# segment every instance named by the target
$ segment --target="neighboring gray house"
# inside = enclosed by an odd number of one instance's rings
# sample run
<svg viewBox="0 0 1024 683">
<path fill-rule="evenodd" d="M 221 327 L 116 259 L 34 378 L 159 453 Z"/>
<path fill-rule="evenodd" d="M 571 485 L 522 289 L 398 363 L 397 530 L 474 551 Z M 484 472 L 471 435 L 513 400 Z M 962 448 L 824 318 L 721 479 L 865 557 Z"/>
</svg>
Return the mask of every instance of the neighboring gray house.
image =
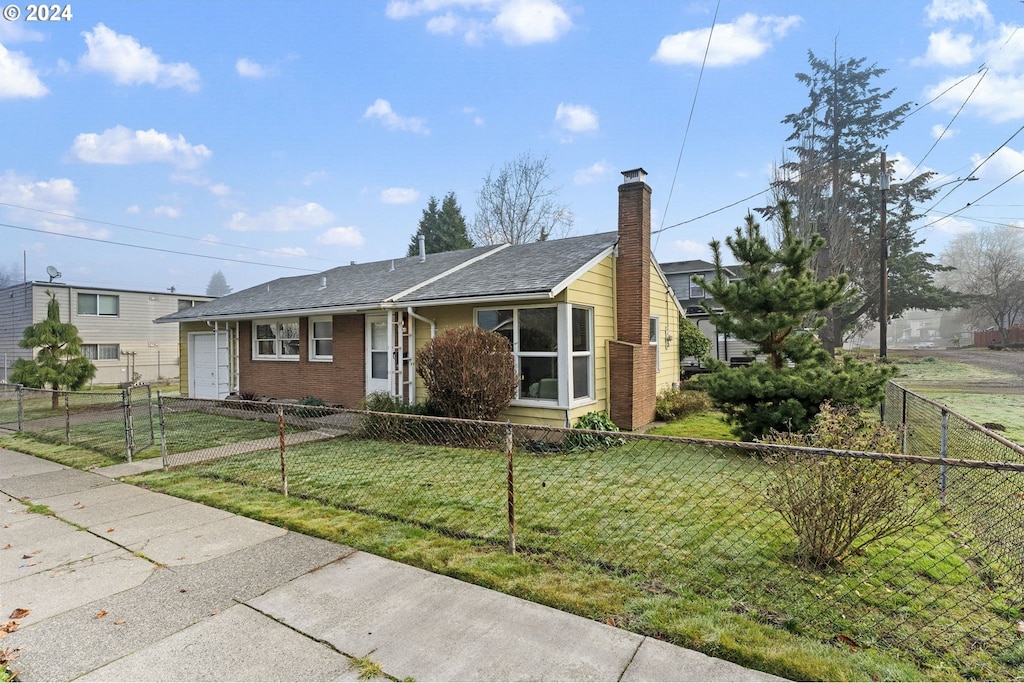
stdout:
<svg viewBox="0 0 1024 683">
<path fill-rule="evenodd" d="M 717 333 L 704 306 L 716 307 L 715 303 L 703 289 L 692 280 L 697 275 L 709 280 L 713 279 L 715 274 L 714 264 L 700 259 L 660 264 L 685 313 L 685 317 L 696 324 L 698 328 L 712 343 L 710 355 L 716 359 L 739 364 L 752 353 L 753 345 L 748 342 Z M 724 266 L 725 275 L 731 280 L 742 278 L 742 266 Z M 697 365 L 697 359 L 683 358 L 684 365 Z"/>
<path fill-rule="evenodd" d="M 179 377 L 178 332 L 173 326 L 154 324 L 156 318 L 209 301 L 215 297 L 162 292 L 152 292 L 75 286 L 62 283 L 33 281 L 0 289 L 0 353 L 3 366 L 2 380 L 8 381 L 11 368 L 17 358 L 31 359 L 36 351 L 20 348 L 19 343 L 26 327 L 46 319 L 50 291 L 57 295 L 62 321 L 76 325 L 83 343 L 84 354 L 97 368 L 94 384 L 115 384 L 138 381 L 154 382 Z"/>
</svg>

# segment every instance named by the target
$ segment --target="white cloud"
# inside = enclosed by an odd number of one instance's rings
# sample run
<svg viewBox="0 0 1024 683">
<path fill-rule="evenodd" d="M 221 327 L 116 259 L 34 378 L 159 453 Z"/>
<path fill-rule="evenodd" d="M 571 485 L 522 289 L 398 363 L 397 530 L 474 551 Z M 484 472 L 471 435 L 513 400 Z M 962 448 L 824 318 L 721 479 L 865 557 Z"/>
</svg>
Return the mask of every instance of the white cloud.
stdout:
<svg viewBox="0 0 1024 683">
<path fill-rule="evenodd" d="M 597 131 L 599 127 L 598 116 L 589 106 L 560 103 L 556 109 L 555 120 L 561 127 L 567 131 L 576 133 Z"/>
<path fill-rule="evenodd" d="M 572 28 L 572 21 L 568 12 L 556 0 L 389 0 L 385 14 L 394 21 L 426 16 L 426 29 L 431 33 L 439 35 L 460 35 L 468 44 L 480 44 L 494 35 L 509 45 L 527 45 L 556 41 Z"/>
<path fill-rule="evenodd" d="M 711 251 L 707 244 L 703 244 L 692 240 L 677 240 L 672 243 L 672 253 L 674 258 L 677 256 L 683 260 L 688 260 L 701 259 L 710 261 L 712 257 Z"/>
<path fill-rule="evenodd" d="M 196 168 L 212 156 L 212 152 L 204 145 L 192 145 L 180 134 L 175 138 L 152 129 L 132 131 L 120 124 L 101 133 L 83 133 L 76 136 L 72 146 L 72 154 L 78 159 L 86 163 L 105 164 L 130 164 L 152 162 L 169 163 L 184 169 Z"/>
<path fill-rule="evenodd" d="M 27 28 L 28 24 L 22 21 L 0 21 L 0 43 L 7 44 L 12 44 L 26 42 L 39 42 L 44 40 L 46 36 L 41 32 L 33 30 Z"/>
<path fill-rule="evenodd" d="M 972 62 L 974 58 L 972 46 L 974 36 L 967 34 L 953 34 L 949 29 L 930 34 L 928 47 L 924 57 L 912 60 L 912 65 L 925 65 L 958 66 Z"/>
<path fill-rule="evenodd" d="M 41 97 L 49 92 L 31 65 L 31 60 L 19 52 L 9 51 L 0 43 L 0 99 L 29 98 Z"/>
<path fill-rule="evenodd" d="M 223 183 L 218 183 L 207 186 L 211 193 L 218 197 L 222 197 L 226 196 L 230 194 L 231 190 L 229 186 Z"/>
<path fill-rule="evenodd" d="M 413 117 L 403 117 L 394 112 L 388 100 L 378 98 L 364 113 L 363 119 L 377 119 L 386 127 L 393 130 L 401 130 L 421 134 L 428 135 L 430 132 L 424 119 Z"/>
<path fill-rule="evenodd" d="M 255 62 L 246 58 L 239 58 L 236 63 L 236 71 L 240 76 L 248 78 L 263 78 L 268 75 L 267 69 Z"/>
<path fill-rule="evenodd" d="M 931 131 L 932 137 L 937 140 L 940 139 L 950 139 L 955 136 L 958 132 L 956 129 L 946 129 L 945 125 L 937 124 L 932 126 Z"/>
<path fill-rule="evenodd" d="M 326 231 L 316 238 L 316 243 L 327 246 L 336 246 L 359 247 L 365 243 L 365 239 L 357 228 L 353 227 L 343 227 L 339 226 Z"/>
<path fill-rule="evenodd" d="M 976 112 L 979 116 L 997 123 L 1024 118 L 1024 74 L 998 74 L 991 70 L 982 74 L 975 74 L 958 83 L 963 77 L 954 76 L 925 89 L 925 99 L 939 98 L 931 105 L 943 111 L 956 112 L 966 100 L 967 108 Z M 982 79 L 976 90 L 971 94 L 980 77 Z"/>
<path fill-rule="evenodd" d="M 602 160 L 593 164 L 586 168 L 578 170 L 574 173 L 574 184 L 578 186 L 589 185 L 597 182 L 612 175 L 612 168 L 607 162 Z"/>
<path fill-rule="evenodd" d="M 150 84 L 162 88 L 179 87 L 188 91 L 197 91 L 200 85 L 200 76 L 192 66 L 185 62 L 167 64 L 148 47 L 144 47 L 132 36 L 119 34 L 100 23 L 91 32 L 87 31 L 82 33 L 86 40 L 87 52 L 79 58 L 79 66 L 86 70 L 111 75 L 118 85 Z"/>
<path fill-rule="evenodd" d="M 138 205 L 132 205 L 126 208 L 126 212 L 130 215 L 137 215 L 142 211 Z"/>
<path fill-rule="evenodd" d="M 1024 151 L 1018 151 L 1008 147 L 1002 147 L 974 174 L 981 179 L 991 179 L 1001 181 L 1018 173 L 1024 169 Z M 984 160 L 984 156 L 976 154 L 972 156 L 972 163 L 976 166 Z M 1024 174 L 1018 176 L 1012 184 L 1020 185 L 1024 183 Z"/>
<path fill-rule="evenodd" d="M 411 203 L 419 199 L 420 194 L 417 190 L 410 188 L 403 188 L 393 187 L 381 191 L 380 196 L 380 201 L 385 204 L 406 204 Z"/>
<path fill-rule="evenodd" d="M 789 31 L 801 23 L 802 19 L 795 15 L 783 17 L 775 16 L 760 17 L 748 12 L 731 23 L 719 24 L 712 30 L 708 28 L 685 31 L 663 38 L 651 60 L 673 65 L 678 64 L 701 65 L 707 52 L 707 66 L 729 66 L 746 63 L 763 55 L 775 41 L 784 38 Z M 709 33 L 712 38 L 708 48 Z"/>
<path fill-rule="evenodd" d="M 484 118 L 479 114 L 476 107 L 463 107 L 462 112 L 467 115 L 472 117 L 473 125 L 479 126 L 483 126 L 485 122 Z"/>
<path fill-rule="evenodd" d="M 173 219 L 179 218 L 183 213 L 180 208 L 163 205 L 154 208 L 153 212 L 157 215 Z"/>
<path fill-rule="evenodd" d="M 571 28 L 572 23 L 566 11 L 556 3 L 549 0 L 514 0 L 503 4 L 493 22 L 493 26 L 507 45 L 526 45 L 545 42 L 554 42 Z"/>
<path fill-rule="evenodd" d="M 301 247 L 282 247 L 271 250 L 275 253 L 290 256 L 304 257 L 307 255 L 307 251 Z"/>
<path fill-rule="evenodd" d="M 0 208 L 11 221 L 37 229 L 57 234 L 72 234 L 106 239 L 111 234 L 109 230 L 85 224 L 74 218 L 74 209 L 79 192 L 73 181 L 67 178 L 51 178 L 47 180 L 37 180 L 8 171 L 0 176 L 0 202 L 16 206 Z"/>
<path fill-rule="evenodd" d="M 292 206 L 278 206 L 257 215 L 249 215 L 243 212 L 234 213 L 228 223 L 227 228 L 234 231 L 247 232 L 290 232 L 313 228 L 321 227 L 331 222 L 334 218 L 334 214 L 316 202 L 308 202 L 302 205 Z"/>
<path fill-rule="evenodd" d="M 940 21 L 948 21 L 952 22 L 966 20 L 991 21 L 992 17 L 984 0 L 932 0 L 925 10 L 928 20 L 933 23 Z"/>
<path fill-rule="evenodd" d="M 925 230 L 937 232 L 952 235 L 956 235 L 975 231 L 976 227 L 973 223 L 955 216 L 935 215 L 927 215 L 921 218 L 923 222 L 922 225 L 929 225 Z"/>
</svg>

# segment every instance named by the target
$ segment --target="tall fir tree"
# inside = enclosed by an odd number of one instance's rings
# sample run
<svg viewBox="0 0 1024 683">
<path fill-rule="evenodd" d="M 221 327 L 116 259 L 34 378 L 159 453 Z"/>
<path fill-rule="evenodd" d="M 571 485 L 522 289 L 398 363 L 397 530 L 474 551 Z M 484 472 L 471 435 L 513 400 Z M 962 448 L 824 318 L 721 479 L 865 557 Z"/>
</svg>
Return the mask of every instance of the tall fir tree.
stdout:
<svg viewBox="0 0 1024 683">
<path fill-rule="evenodd" d="M 854 287 L 853 294 L 826 312 L 827 322 L 821 331 L 822 343 L 830 352 L 841 345 L 846 335 L 858 327 L 880 320 L 880 219 L 882 208 L 880 154 L 887 136 L 898 129 L 911 107 L 910 102 L 886 108 L 896 89 L 882 90 L 876 83 L 887 71 L 875 65 L 865 65 L 865 59 L 840 58 L 822 59 L 809 52 L 810 72 L 796 74 L 797 80 L 808 88 L 808 104 L 799 112 L 786 116 L 782 122 L 793 127 L 789 137 L 791 157 L 778 168 L 773 186 L 777 200 L 785 199 L 793 203 L 795 231 L 803 238 L 817 233 L 824 239 L 813 264 L 819 280 L 846 273 Z M 947 309 L 959 302 L 954 292 L 934 284 L 934 275 L 945 268 L 932 261 L 933 255 L 919 250 L 925 242 L 916 238 L 910 224 L 921 216 L 920 206 L 936 193 L 927 186 L 934 174 L 926 171 L 903 181 L 890 183 L 887 200 L 888 287 L 887 308 L 889 317 L 896 317 L 910 308 Z M 776 218 L 775 205 L 758 210 L 768 217 Z M 886 173 L 892 179 L 895 161 L 889 161 Z"/>
<path fill-rule="evenodd" d="M 54 293 L 48 291 L 50 299 L 47 305 L 47 318 L 26 328 L 18 346 L 27 349 L 39 349 L 33 360 L 19 359 L 14 362 L 10 378 L 12 382 L 34 388 L 52 388 L 52 410 L 58 410 L 58 391 L 62 389 L 74 391 L 82 388 L 96 375 L 96 368 L 82 353 L 82 342 L 76 326 L 61 321 L 59 304 Z"/>
<path fill-rule="evenodd" d="M 417 233 L 413 234 L 406 256 L 414 256 L 419 253 L 418 236 L 424 235 L 426 253 L 437 253 L 468 248 L 474 246 L 468 235 L 466 222 L 456 198 L 454 191 L 449 191 L 443 199 L 439 208 L 436 197 L 431 196 L 420 220 Z"/>
</svg>

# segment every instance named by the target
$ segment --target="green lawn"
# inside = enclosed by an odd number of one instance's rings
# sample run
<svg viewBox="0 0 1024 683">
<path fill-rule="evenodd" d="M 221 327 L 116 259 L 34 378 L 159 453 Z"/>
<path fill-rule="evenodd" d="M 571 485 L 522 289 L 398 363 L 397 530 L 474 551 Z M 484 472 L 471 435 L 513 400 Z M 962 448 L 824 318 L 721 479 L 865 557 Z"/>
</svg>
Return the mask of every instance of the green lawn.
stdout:
<svg viewBox="0 0 1024 683">
<path fill-rule="evenodd" d="M 731 448 L 643 440 L 605 451 L 577 453 L 518 453 L 515 459 L 515 534 L 520 559 L 486 560 L 504 567 L 481 582 L 494 586 L 515 585 L 515 593 L 788 677 L 806 679 L 1011 678 L 1016 674 L 997 657 L 1013 658 L 1014 622 L 1021 614 L 1003 564 L 976 566 L 983 543 L 968 551 L 966 541 L 973 532 L 961 521 L 934 508 L 912 533 L 849 560 L 845 569 L 817 572 L 800 569 L 787 559 L 794 539 L 765 501 L 771 476 L 768 464 Z M 463 554 L 496 553 L 508 543 L 505 457 L 493 452 L 342 438 L 289 448 L 287 464 L 289 498 L 272 498 L 282 483 L 277 450 L 228 458 L 169 473 L 155 473 L 138 480 L 171 493 L 209 501 L 238 495 L 237 484 L 248 486 L 244 498 L 268 496 L 256 516 L 271 520 L 290 519 L 299 500 L 338 511 L 347 521 L 345 530 L 327 529 L 326 537 L 406 561 L 408 535 L 416 538 L 416 565 L 462 577 Z M 629 587 L 621 601 L 600 600 L 575 592 L 580 572 L 591 580 Z M 554 590 L 550 574 L 533 581 L 538 565 L 570 568 L 565 590 Z M 837 634 L 858 644 L 854 653 L 834 647 Z M 349 529 L 367 523 L 379 530 L 369 534 Z M 970 645 L 985 641 L 987 652 Z"/>
</svg>

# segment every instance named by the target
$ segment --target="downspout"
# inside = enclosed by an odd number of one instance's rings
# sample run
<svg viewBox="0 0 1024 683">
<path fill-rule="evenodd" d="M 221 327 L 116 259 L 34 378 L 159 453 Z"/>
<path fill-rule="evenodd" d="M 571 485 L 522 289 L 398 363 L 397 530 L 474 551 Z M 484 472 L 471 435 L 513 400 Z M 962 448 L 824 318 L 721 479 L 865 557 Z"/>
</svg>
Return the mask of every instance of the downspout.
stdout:
<svg viewBox="0 0 1024 683">
<path fill-rule="evenodd" d="M 416 382 L 415 378 L 416 358 L 416 340 L 414 336 L 410 336 L 409 345 L 409 365 L 411 374 L 410 379 L 410 403 L 415 403 L 416 393 Z M 430 325 L 430 338 L 433 339 L 436 335 L 436 322 L 433 320 L 420 315 L 414 311 L 413 307 L 409 306 L 407 309 L 407 313 L 412 319 L 421 321 Z"/>
</svg>

